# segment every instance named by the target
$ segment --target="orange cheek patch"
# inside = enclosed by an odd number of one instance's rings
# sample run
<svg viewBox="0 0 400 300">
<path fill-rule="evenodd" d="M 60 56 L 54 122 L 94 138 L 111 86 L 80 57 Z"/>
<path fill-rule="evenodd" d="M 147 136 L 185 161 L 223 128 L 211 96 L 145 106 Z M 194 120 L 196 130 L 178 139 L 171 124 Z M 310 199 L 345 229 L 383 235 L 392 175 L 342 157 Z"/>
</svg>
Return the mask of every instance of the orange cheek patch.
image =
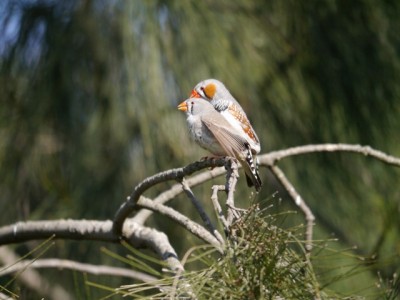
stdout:
<svg viewBox="0 0 400 300">
<path fill-rule="evenodd" d="M 211 83 L 212 84 L 208 84 L 204 89 L 204 92 L 206 96 L 210 99 L 214 99 L 213 98 L 216 92 L 216 88 L 215 84 Z"/>
</svg>

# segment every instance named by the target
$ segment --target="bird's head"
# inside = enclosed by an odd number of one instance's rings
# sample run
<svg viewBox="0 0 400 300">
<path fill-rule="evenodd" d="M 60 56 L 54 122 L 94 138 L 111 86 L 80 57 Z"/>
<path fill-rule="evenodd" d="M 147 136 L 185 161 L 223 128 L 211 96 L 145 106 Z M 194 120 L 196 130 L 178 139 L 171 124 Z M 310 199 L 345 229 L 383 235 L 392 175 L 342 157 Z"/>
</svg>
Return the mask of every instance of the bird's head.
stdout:
<svg viewBox="0 0 400 300">
<path fill-rule="evenodd" d="M 225 98 L 230 94 L 223 83 L 218 80 L 214 79 L 206 79 L 206 80 L 199 82 L 194 88 L 191 93 L 190 98 L 201 98 L 205 100 L 211 101 L 220 99 Z"/>
</svg>

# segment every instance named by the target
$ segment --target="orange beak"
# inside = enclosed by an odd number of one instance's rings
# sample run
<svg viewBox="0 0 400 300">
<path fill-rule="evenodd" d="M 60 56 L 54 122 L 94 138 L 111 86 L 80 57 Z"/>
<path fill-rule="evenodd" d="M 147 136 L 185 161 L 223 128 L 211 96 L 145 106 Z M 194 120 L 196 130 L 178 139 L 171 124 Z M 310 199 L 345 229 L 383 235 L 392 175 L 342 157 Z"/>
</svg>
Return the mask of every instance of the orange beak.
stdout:
<svg viewBox="0 0 400 300">
<path fill-rule="evenodd" d="M 191 93 L 190 98 L 201 98 L 201 96 L 194 88 Z"/>
<path fill-rule="evenodd" d="M 177 108 L 179 109 L 177 110 L 180 110 L 184 112 L 186 112 L 188 109 L 186 101 L 183 101 L 183 102 L 179 104 Z"/>
</svg>

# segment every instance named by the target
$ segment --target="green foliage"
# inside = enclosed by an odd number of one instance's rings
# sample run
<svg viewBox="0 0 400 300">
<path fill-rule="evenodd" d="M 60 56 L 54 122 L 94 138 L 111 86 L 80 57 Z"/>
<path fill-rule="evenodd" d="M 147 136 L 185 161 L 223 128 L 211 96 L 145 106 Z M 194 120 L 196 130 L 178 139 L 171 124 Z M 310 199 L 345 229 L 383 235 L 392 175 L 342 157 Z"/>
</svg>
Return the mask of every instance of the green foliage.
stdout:
<svg viewBox="0 0 400 300">
<path fill-rule="evenodd" d="M 239 221 L 232 226 L 232 240 L 227 240 L 225 254 L 221 256 L 216 250 L 206 246 L 200 246 L 190 249 L 185 255 L 183 261 L 187 270 L 181 274 L 164 278 L 148 284 L 135 284 L 124 287 L 117 291 L 127 296 L 156 298 L 171 297 L 179 299 L 195 295 L 196 299 L 277 299 L 281 297 L 291 299 L 309 299 L 320 293 L 314 272 L 305 259 L 304 253 L 297 252 L 303 247 L 296 237 L 299 228 L 292 228 L 292 231 L 284 230 L 277 226 L 276 218 L 253 206 L 253 209 L 244 213 Z"/>
<path fill-rule="evenodd" d="M 291 299 L 310 299 L 318 294 L 318 285 L 314 277 L 315 275 L 306 262 L 304 256 L 295 252 L 290 246 L 298 243 L 291 232 L 283 230 L 276 226 L 272 218 L 265 220 L 262 215 L 251 214 L 244 216 L 244 220 L 234 225 L 232 231 L 239 233 L 234 243 L 229 243 L 227 247 L 227 255 L 213 265 L 202 274 L 204 283 L 197 290 L 200 294 L 202 299 L 275 299 L 280 297 Z M 200 282 L 196 278 L 193 282 Z"/>
<path fill-rule="evenodd" d="M 300 226 L 282 229 L 283 223 L 289 220 L 294 215 L 286 213 L 278 215 L 270 215 L 270 209 L 260 209 L 254 205 L 250 210 L 244 212 L 239 220 L 232 227 L 230 240 L 226 240 L 225 254 L 221 255 L 210 246 L 197 246 L 190 249 L 184 256 L 182 261 L 185 265 L 186 271 L 175 275 L 164 274 L 160 279 L 153 282 L 127 285 L 114 290 L 109 286 L 102 286 L 91 281 L 89 286 L 113 292 L 104 298 L 120 293 L 126 297 L 149 299 L 184 299 L 189 296 L 198 299 L 379 299 L 383 297 L 387 299 L 396 299 L 398 280 L 396 276 L 390 281 L 386 282 L 382 279 L 378 285 L 369 285 L 368 281 L 369 271 L 360 257 L 353 256 L 349 250 L 334 249 L 340 247 L 335 241 L 315 241 L 316 250 L 311 262 L 307 262 L 304 250 L 303 243 L 297 237 L 303 235 L 303 228 Z M 347 291 L 336 291 L 335 282 L 347 283 L 351 288 Z M 164 263 L 155 261 L 153 257 L 140 255 L 143 260 L 162 267 Z M 351 277 L 355 277 L 361 280 L 360 285 L 351 285 Z M 130 249 L 133 255 L 139 255 L 136 249 Z M 123 260 L 131 265 L 130 259 L 115 257 Z M 139 266 L 138 270 L 143 270 L 143 266 Z M 313 270 L 316 265 L 318 270 Z"/>
</svg>

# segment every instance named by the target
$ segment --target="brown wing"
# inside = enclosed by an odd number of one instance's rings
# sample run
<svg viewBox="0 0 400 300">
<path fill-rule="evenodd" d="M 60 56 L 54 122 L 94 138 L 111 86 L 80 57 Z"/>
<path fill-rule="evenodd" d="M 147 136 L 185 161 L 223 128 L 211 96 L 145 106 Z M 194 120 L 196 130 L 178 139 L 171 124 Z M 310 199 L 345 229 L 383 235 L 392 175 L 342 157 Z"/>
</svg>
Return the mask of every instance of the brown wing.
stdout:
<svg viewBox="0 0 400 300">
<path fill-rule="evenodd" d="M 239 109 L 237 105 L 229 105 L 228 110 L 234 118 L 238 120 L 246 134 L 255 142 L 260 143 L 258 138 L 249 121 L 247 117 L 242 110 Z"/>
<path fill-rule="evenodd" d="M 247 141 L 242 137 L 234 132 L 235 129 L 218 113 L 214 114 L 210 114 L 202 117 L 202 121 L 215 137 L 227 154 L 229 156 L 242 160 L 242 154 L 246 149 L 247 145 Z"/>
<path fill-rule="evenodd" d="M 202 122 L 210 131 L 215 137 L 222 147 L 228 156 L 236 158 L 240 163 L 244 169 L 246 176 L 248 185 L 253 187 L 253 184 L 258 192 L 260 190 L 262 183 L 257 170 L 257 167 L 253 160 L 253 156 L 249 145 L 246 139 L 235 133 L 235 129 L 218 113 L 211 112 L 211 113 L 202 116 Z"/>
</svg>

